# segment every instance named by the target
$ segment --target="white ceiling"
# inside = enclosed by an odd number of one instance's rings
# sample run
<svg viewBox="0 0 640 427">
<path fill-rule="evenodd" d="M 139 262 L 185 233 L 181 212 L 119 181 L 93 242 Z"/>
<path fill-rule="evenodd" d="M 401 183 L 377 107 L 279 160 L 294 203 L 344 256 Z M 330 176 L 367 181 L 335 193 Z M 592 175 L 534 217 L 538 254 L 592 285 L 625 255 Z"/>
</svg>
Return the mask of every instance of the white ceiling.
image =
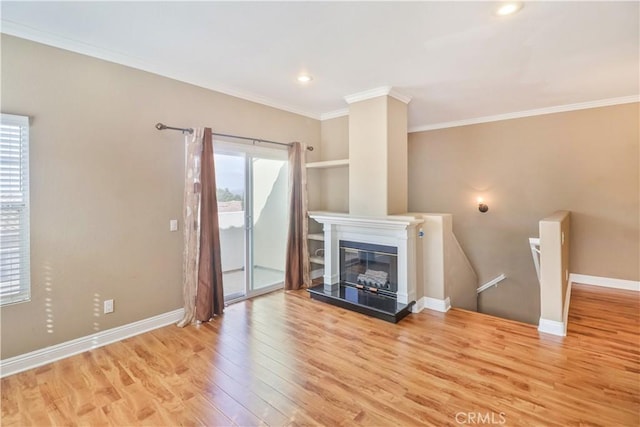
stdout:
<svg viewBox="0 0 640 427">
<path fill-rule="evenodd" d="M 637 101 L 639 92 L 640 13 L 639 2 L 526 2 L 524 8 L 512 17 L 498 17 L 493 14 L 498 2 L 74 2 L 1 2 L 2 32 L 116 62 L 316 118 L 327 118 L 347 108 L 344 96 L 387 85 L 413 98 L 409 105 L 409 130 L 418 130 L 442 126 L 450 122 L 461 123 L 547 111 L 584 106 Z M 307 85 L 298 84 L 296 76 L 305 70 L 315 78 Z"/>
</svg>

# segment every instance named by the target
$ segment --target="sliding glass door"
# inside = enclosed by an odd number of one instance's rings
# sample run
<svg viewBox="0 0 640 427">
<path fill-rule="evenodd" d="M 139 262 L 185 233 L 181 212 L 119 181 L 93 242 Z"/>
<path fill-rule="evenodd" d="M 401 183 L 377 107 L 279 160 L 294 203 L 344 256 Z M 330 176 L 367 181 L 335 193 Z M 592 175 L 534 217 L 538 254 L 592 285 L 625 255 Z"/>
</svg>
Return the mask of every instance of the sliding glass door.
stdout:
<svg viewBox="0 0 640 427">
<path fill-rule="evenodd" d="M 287 226 L 288 163 L 286 150 L 250 146 L 216 141 L 215 145 L 215 163 L 221 243 L 221 252 L 225 301 L 243 298 L 283 287 Z"/>
<path fill-rule="evenodd" d="M 216 176 L 218 211 L 220 232 L 221 258 L 225 299 L 243 297 L 246 293 L 246 269 L 247 261 L 246 214 L 245 210 L 246 202 L 246 159 L 244 153 L 227 152 L 221 153 L 215 152 L 214 157 Z"/>
</svg>

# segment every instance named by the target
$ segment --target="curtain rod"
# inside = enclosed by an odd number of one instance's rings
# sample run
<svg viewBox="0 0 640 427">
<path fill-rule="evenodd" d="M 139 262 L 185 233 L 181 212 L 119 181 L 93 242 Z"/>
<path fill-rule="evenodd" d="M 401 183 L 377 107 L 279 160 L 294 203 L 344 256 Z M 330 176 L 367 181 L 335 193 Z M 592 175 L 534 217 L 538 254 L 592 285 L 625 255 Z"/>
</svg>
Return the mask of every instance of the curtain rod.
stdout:
<svg viewBox="0 0 640 427">
<path fill-rule="evenodd" d="M 234 135 L 229 134 L 215 133 L 211 133 L 216 136 L 227 137 L 245 140 L 254 142 L 267 143 L 290 147 L 293 144 L 289 143 L 285 143 L 267 140 Z M 167 129 L 172 130 L 176 130 L 180 131 L 184 134 L 186 133 L 191 134 L 194 132 L 193 128 L 180 128 L 168 126 L 158 122 L 155 126 L 157 130 L 163 130 Z M 314 150 L 313 146 L 308 146 L 307 149 L 309 152 Z"/>
</svg>

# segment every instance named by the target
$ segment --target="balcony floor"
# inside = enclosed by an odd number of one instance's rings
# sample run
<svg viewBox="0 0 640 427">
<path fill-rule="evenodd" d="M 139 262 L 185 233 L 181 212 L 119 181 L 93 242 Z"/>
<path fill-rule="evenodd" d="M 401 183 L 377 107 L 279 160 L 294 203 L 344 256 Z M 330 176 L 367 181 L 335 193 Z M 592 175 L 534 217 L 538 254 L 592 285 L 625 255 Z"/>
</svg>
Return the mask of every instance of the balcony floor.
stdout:
<svg viewBox="0 0 640 427">
<path fill-rule="evenodd" d="M 281 283 L 284 281 L 284 271 L 281 271 L 259 266 L 254 267 L 254 289 L 257 290 Z M 223 273 L 223 282 L 225 298 L 231 295 L 236 295 L 243 294 L 245 289 L 245 270 L 239 269 Z"/>
</svg>

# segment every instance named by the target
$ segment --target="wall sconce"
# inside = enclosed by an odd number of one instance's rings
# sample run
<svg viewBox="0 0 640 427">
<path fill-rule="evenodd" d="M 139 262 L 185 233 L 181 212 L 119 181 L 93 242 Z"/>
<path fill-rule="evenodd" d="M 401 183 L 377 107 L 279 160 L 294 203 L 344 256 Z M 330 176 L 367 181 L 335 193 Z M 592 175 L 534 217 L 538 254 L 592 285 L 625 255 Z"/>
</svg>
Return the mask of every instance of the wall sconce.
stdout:
<svg viewBox="0 0 640 427">
<path fill-rule="evenodd" d="M 478 204 L 478 208 L 481 213 L 486 213 L 488 210 L 489 209 L 487 204 L 484 203 L 484 199 L 482 197 L 478 197 L 477 200 Z"/>
</svg>

